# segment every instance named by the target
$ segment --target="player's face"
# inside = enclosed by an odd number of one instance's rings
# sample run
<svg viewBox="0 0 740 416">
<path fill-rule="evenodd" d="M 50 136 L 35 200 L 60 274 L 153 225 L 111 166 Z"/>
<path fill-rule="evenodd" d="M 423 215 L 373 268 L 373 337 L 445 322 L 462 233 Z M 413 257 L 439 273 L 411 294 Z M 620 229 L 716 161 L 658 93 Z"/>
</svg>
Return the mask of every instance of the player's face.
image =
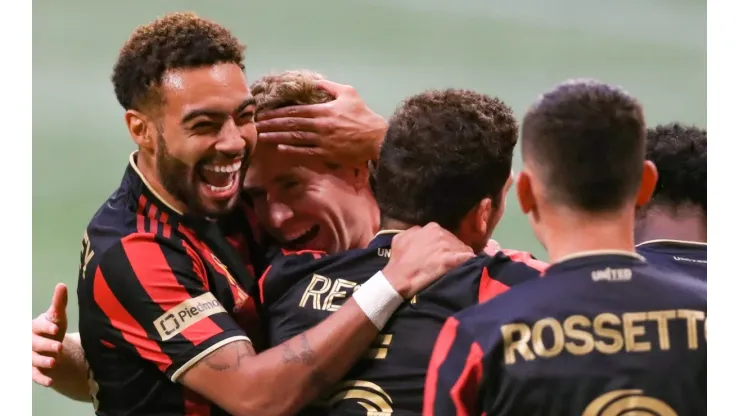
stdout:
<svg viewBox="0 0 740 416">
<path fill-rule="evenodd" d="M 254 107 L 253 100 L 249 92 L 245 75 L 239 66 L 234 64 L 221 64 L 213 66 L 172 72 L 166 75 L 162 87 L 164 102 L 161 127 L 158 131 L 155 151 L 156 167 L 161 183 L 165 190 L 187 207 L 188 211 L 199 215 L 216 216 L 226 213 L 234 206 L 237 200 L 249 157 L 256 141 L 257 135 L 253 119 Z"/>
<path fill-rule="evenodd" d="M 246 175 L 245 190 L 253 199 L 258 220 L 263 227 L 286 248 L 296 250 L 302 249 L 319 250 L 332 253 L 355 248 L 361 244 L 362 235 L 372 226 L 366 210 L 360 207 L 365 201 L 357 195 L 360 188 L 354 183 L 354 169 L 340 167 L 336 168 L 327 166 L 322 160 L 303 158 L 299 159 L 279 154 L 273 146 L 260 144 Z"/>
</svg>

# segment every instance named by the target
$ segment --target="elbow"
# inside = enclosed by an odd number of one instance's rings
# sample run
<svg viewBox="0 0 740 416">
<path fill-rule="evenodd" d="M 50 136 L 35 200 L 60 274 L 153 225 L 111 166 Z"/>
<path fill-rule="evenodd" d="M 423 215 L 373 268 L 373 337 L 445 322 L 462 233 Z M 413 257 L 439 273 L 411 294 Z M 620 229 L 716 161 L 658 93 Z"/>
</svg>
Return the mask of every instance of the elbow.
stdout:
<svg viewBox="0 0 740 416">
<path fill-rule="evenodd" d="M 258 396 L 252 390 L 252 394 L 246 393 L 241 396 L 243 399 L 240 403 L 238 409 L 234 409 L 233 413 L 237 416 L 290 416 L 295 414 L 302 408 L 302 403 L 295 395 L 280 389 L 265 389 L 263 388 Z"/>
</svg>

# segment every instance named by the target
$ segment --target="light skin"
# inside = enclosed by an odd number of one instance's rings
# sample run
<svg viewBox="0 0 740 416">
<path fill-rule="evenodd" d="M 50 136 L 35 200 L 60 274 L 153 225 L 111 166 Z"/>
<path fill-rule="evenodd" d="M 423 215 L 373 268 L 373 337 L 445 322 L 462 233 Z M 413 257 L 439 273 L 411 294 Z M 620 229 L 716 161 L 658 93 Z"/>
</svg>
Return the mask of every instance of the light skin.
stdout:
<svg viewBox="0 0 740 416">
<path fill-rule="evenodd" d="M 146 112 L 126 111 L 126 122 L 131 136 L 139 147 L 138 165 L 147 180 L 166 202 L 178 211 L 214 216 L 227 212 L 235 204 L 246 158 L 256 135 L 250 112 L 252 104 L 244 74 L 236 64 L 220 64 L 209 67 L 175 71 L 166 74 L 161 89 L 165 107 Z M 278 346 L 257 355 L 248 341 L 236 341 L 222 346 L 192 366 L 178 381 L 235 415 L 264 415 L 293 413 L 318 396 L 324 387 L 337 381 L 367 348 L 378 331 L 354 300 L 350 299 L 332 316 L 310 330 Z M 383 272 L 398 293 L 407 300 L 447 271 L 472 257 L 472 250 L 435 223 L 422 227 L 415 227 L 394 238 L 391 259 Z M 36 318 L 46 322 L 45 332 L 63 336 L 59 326 L 60 301 L 49 314 L 56 319 Z M 207 167 L 224 167 L 238 165 L 237 171 L 213 175 L 202 172 Z M 180 183 L 168 182 L 169 175 L 177 173 L 184 180 Z M 58 342 L 50 347 L 61 352 Z M 209 189 L 208 184 L 220 186 L 217 190 Z"/>
<path fill-rule="evenodd" d="M 315 157 L 307 158 L 283 153 L 274 145 L 260 143 L 257 147 L 255 158 L 246 175 L 244 189 L 253 201 L 258 221 L 284 247 L 297 250 L 304 249 L 320 250 L 332 253 L 366 246 L 373 237 L 379 226 L 379 212 L 368 183 L 368 168 L 364 165 L 337 165 Z"/>
<path fill-rule="evenodd" d="M 525 158 L 524 167 L 518 176 L 516 187 L 518 201 L 523 212 L 528 216 L 530 224 L 535 234 L 547 251 L 551 262 L 556 262 L 569 255 L 582 252 L 601 250 L 610 250 L 635 252 L 633 231 L 635 220 L 635 208 L 645 205 L 650 199 L 657 180 L 657 171 L 654 164 L 648 160 L 643 163 L 641 180 L 638 190 L 626 200 L 621 208 L 609 213 L 594 214 L 575 209 L 553 201 L 549 198 L 542 170 L 533 160 Z"/>
</svg>

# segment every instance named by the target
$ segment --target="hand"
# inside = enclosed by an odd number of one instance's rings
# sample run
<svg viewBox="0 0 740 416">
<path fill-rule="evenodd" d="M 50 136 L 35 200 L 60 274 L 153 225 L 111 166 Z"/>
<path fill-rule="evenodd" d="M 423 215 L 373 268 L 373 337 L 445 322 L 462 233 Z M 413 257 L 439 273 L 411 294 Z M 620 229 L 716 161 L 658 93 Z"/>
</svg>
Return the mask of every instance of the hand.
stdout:
<svg viewBox="0 0 740 416">
<path fill-rule="evenodd" d="M 316 86 L 325 90 L 335 97 L 333 101 L 320 104 L 292 106 L 258 113 L 256 126 L 259 134 L 259 140 L 266 143 L 277 144 L 279 151 L 294 155 L 319 156 L 338 162 L 352 165 L 361 164 L 377 158 L 387 127 L 386 121 L 379 115 L 370 110 L 353 87 L 325 80 L 316 81 Z"/>
<path fill-rule="evenodd" d="M 498 242 L 492 239 L 489 239 L 487 244 L 484 250 L 485 253 L 490 256 L 494 256 L 497 252 L 501 251 L 501 247 Z"/>
<path fill-rule="evenodd" d="M 391 248 L 391 257 L 383 272 L 391 284 L 402 297 L 409 299 L 447 272 L 473 257 L 474 253 L 471 247 L 464 244 L 454 235 L 435 223 L 430 223 L 422 227 L 415 226 L 393 237 Z"/>
<path fill-rule="evenodd" d="M 67 328 L 66 306 L 68 297 L 66 285 L 59 283 L 55 288 L 50 307 L 47 311 L 41 314 L 32 321 L 32 377 L 34 382 L 46 387 L 52 386 L 53 379 L 47 375 L 48 371 L 54 368 L 62 350 L 62 344 Z"/>
</svg>

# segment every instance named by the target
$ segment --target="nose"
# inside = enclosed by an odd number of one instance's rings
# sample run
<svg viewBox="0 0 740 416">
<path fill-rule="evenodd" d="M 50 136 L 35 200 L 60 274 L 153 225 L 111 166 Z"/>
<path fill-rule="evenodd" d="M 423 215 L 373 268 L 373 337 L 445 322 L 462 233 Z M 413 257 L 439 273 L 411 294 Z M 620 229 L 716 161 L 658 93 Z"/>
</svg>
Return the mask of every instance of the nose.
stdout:
<svg viewBox="0 0 740 416">
<path fill-rule="evenodd" d="M 268 208 L 268 212 L 270 224 L 272 228 L 276 229 L 280 229 L 286 221 L 293 217 L 293 212 L 288 205 L 281 202 L 275 201 L 267 201 Z"/>
<path fill-rule="evenodd" d="M 215 148 L 218 151 L 227 154 L 239 154 L 243 153 L 247 143 L 240 133 L 239 129 L 236 125 L 232 118 L 225 122 L 220 132 Z"/>
</svg>

